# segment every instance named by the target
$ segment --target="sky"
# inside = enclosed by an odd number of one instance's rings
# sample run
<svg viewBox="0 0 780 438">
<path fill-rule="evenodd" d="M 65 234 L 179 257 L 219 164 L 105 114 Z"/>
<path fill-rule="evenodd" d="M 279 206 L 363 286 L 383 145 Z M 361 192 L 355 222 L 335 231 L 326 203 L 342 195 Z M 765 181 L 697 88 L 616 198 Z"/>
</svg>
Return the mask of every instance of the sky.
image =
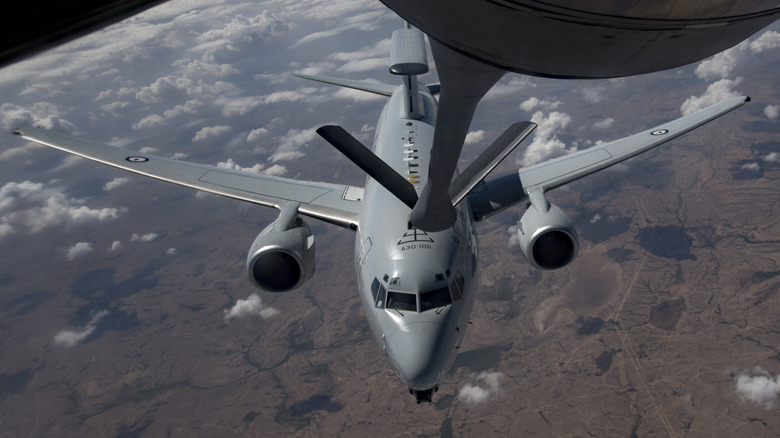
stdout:
<svg viewBox="0 0 780 438">
<path fill-rule="evenodd" d="M 273 219 L 273 212 L 261 213 L 195 191 L 172 189 L 22 140 L 9 134 L 13 128 L 36 125 L 87 140 L 249 172 L 360 185 L 365 177 L 330 150 L 313 132 L 321 125 L 337 123 L 368 144 L 384 98 L 294 78 L 295 73 L 394 83 L 387 71 L 391 33 L 403 22 L 378 1 L 358 0 L 263 1 L 259 2 L 174 0 L 108 28 L 0 70 L 0 129 L 0 182 L 0 282 L 8 301 L 26 296 L 18 276 L 31 274 L 18 266 L 50 266 L 52 273 L 82 270 L 99 260 L 137 261 L 152 255 L 174 260 L 187 252 L 170 237 L 182 233 L 197 238 L 197 220 L 217 222 L 223 214 L 250 216 L 258 231 Z M 483 100 L 468 135 L 464 161 L 476 154 L 514 120 L 531 120 L 539 125 L 530 141 L 503 166 L 526 166 L 642 130 L 733 96 L 754 92 L 753 72 L 780 66 L 780 25 L 776 24 L 737 46 L 697 64 L 653 75 L 600 81 L 559 81 L 508 74 Z M 68 349 L 84 345 L 113 311 L 107 307 L 86 308 L 79 300 L 59 297 L 56 323 L 33 341 Z M 735 391 L 743 399 L 770 410 L 780 393 L 780 377 L 760 367 L 736 372 Z M 266 297 L 246 288 L 222 311 L 224 324 L 247 318 L 275 318 L 280 312 Z M 505 376 L 497 370 L 475 374 L 460 386 L 459 397 L 464 403 L 483 404 L 500 398 Z M 780 97 L 776 83 L 773 94 L 756 95 L 745 111 L 770 124 L 780 121 Z M 748 171 L 780 163 L 777 153 L 755 155 L 741 164 Z M 628 109 L 626 96 L 647 93 L 647 107 Z M 184 202 L 202 214 L 167 212 L 166 207 Z M 244 247 L 233 249 L 236 254 L 246 251 L 253 236 L 248 235 Z M 41 282 L 58 282 L 43 270 Z M 435 82 L 435 68 L 421 80 Z M 319 224 L 314 232 L 332 233 Z M 15 369 L 0 367 L 0 375 Z M 340 235 L 349 247 L 352 238 Z"/>
</svg>

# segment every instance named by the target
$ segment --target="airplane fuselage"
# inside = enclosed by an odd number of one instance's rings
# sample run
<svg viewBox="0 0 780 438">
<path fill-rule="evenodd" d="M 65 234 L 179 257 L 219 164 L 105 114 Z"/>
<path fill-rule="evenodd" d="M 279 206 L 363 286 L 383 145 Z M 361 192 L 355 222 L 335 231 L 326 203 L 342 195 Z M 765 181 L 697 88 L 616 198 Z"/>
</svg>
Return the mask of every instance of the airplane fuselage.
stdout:
<svg viewBox="0 0 780 438">
<path fill-rule="evenodd" d="M 355 258 L 361 300 L 374 337 L 394 370 L 413 390 L 431 390 L 452 365 L 466 330 L 474 298 L 471 290 L 476 280 L 478 248 L 468 203 L 464 201 L 457 206 L 457 219 L 453 227 L 439 232 L 425 232 L 409 226 L 410 208 L 372 179 L 368 177 L 363 198 L 364 208 L 356 238 Z M 375 134 L 374 153 L 412 183 L 418 192 L 422 189 L 422 182 L 426 180 L 436 115 L 437 103 L 424 86 L 418 91 L 423 111 L 410 119 L 408 88 L 400 85 L 382 111 Z"/>
</svg>

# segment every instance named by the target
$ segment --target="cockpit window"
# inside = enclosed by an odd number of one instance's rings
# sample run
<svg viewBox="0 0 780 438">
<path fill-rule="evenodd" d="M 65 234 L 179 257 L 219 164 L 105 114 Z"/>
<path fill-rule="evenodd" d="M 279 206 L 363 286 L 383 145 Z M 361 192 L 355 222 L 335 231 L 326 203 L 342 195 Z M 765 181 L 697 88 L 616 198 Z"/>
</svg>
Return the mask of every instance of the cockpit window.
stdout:
<svg viewBox="0 0 780 438">
<path fill-rule="evenodd" d="M 385 302 L 386 290 L 380 283 L 377 279 L 374 279 L 371 286 L 372 294 L 375 302 L 375 306 L 379 308 L 383 307 Z"/>
<path fill-rule="evenodd" d="M 443 287 L 431 291 L 425 292 L 420 294 L 420 311 L 424 312 L 428 310 L 445 306 L 451 304 L 452 302 L 449 289 L 447 287 Z"/>
<path fill-rule="evenodd" d="M 451 290 L 452 292 L 452 296 L 455 301 L 461 299 L 463 293 L 463 289 L 465 284 L 465 280 L 461 272 L 458 269 L 455 273 L 454 278 L 450 285 Z"/>
<path fill-rule="evenodd" d="M 403 310 L 416 312 L 417 310 L 416 295 L 414 294 L 405 293 L 389 291 L 387 294 L 387 303 L 386 308 L 391 309 Z"/>
</svg>

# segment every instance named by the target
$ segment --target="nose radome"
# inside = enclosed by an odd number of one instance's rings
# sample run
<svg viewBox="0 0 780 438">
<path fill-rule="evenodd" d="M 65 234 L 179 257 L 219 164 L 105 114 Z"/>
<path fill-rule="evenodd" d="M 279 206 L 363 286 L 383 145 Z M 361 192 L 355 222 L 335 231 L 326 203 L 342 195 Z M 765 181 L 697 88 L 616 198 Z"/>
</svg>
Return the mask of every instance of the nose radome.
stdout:
<svg viewBox="0 0 780 438">
<path fill-rule="evenodd" d="M 443 327 L 442 325 L 428 322 L 411 323 L 403 329 L 397 330 L 388 340 L 387 349 L 397 373 L 413 390 L 426 390 L 435 386 L 438 380 L 444 372 L 442 368 L 445 364 Z"/>
</svg>

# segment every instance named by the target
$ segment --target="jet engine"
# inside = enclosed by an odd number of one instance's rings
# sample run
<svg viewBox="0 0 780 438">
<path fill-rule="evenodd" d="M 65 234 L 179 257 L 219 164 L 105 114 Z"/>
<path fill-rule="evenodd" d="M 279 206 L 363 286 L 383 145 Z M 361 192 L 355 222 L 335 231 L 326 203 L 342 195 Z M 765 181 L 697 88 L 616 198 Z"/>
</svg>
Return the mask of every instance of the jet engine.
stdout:
<svg viewBox="0 0 780 438">
<path fill-rule="evenodd" d="M 558 269 L 567 265 L 577 256 L 579 243 L 575 227 L 572 222 L 558 207 L 551 204 L 542 196 L 540 201 L 535 202 L 532 196 L 532 203 L 517 223 L 520 246 L 524 256 L 532 266 L 542 269 Z"/>
<path fill-rule="evenodd" d="M 247 256 L 247 272 L 252 283 L 260 289 L 270 292 L 285 292 L 299 287 L 311 278 L 315 270 L 314 258 L 315 254 L 314 237 L 309 227 L 297 214 L 297 206 L 290 208 L 284 207 L 278 219 L 265 228 L 256 238 L 251 246 Z"/>
</svg>

